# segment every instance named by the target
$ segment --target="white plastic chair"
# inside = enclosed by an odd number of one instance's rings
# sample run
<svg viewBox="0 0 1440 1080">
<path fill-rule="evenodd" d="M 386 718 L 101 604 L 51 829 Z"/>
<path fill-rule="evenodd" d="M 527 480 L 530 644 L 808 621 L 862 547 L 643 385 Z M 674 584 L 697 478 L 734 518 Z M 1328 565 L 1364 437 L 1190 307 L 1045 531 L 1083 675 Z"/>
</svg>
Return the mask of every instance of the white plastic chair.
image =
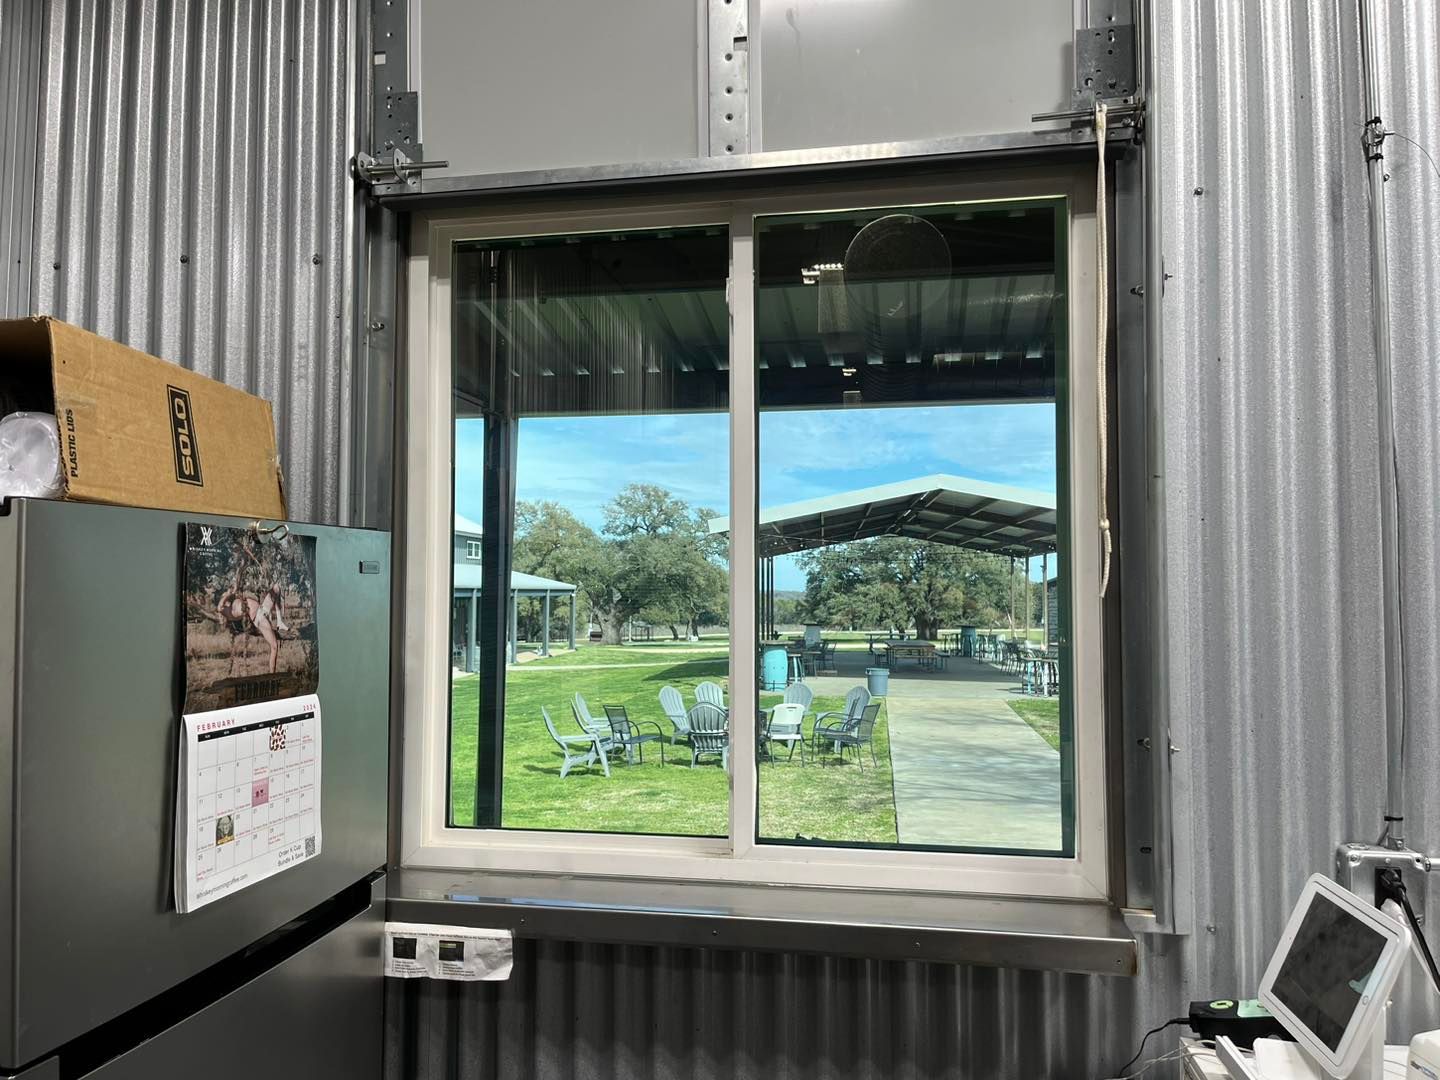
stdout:
<svg viewBox="0 0 1440 1080">
<path fill-rule="evenodd" d="M 789 743 L 789 753 L 786 760 L 793 760 L 796 744 L 803 744 L 803 721 L 805 706 L 799 703 L 782 703 L 773 707 L 770 711 L 766 734 L 766 753 L 773 759 L 773 754 L 767 745 L 772 742 Z M 802 748 L 802 765 L 804 762 L 804 753 Z"/>
</svg>

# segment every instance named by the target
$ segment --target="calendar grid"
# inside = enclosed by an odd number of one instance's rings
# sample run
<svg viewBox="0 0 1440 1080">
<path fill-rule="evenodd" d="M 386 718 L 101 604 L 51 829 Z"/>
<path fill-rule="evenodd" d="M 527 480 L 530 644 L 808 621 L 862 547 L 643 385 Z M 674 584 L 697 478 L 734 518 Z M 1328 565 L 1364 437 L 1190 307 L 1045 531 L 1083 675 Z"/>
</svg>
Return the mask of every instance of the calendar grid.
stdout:
<svg viewBox="0 0 1440 1080">
<path fill-rule="evenodd" d="M 177 857 L 183 860 L 186 877 L 177 881 L 177 903 L 183 883 L 186 911 L 317 855 L 320 847 L 320 713 L 315 699 L 306 699 L 302 706 L 292 701 L 185 716 L 186 740 L 182 768 L 187 830 L 177 845 Z"/>
</svg>

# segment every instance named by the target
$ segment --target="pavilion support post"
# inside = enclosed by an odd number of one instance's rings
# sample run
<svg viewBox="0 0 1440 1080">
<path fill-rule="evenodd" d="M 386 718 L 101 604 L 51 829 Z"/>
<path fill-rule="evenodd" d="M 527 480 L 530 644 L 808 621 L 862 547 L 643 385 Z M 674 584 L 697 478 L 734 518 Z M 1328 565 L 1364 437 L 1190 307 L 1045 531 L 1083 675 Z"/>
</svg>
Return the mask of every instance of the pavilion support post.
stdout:
<svg viewBox="0 0 1440 1080">
<path fill-rule="evenodd" d="M 760 563 L 759 582 L 761 592 L 759 608 L 760 616 L 760 629 L 761 637 L 767 639 L 771 637 L 773 632 L 771 628 L 772 620 L 769 608 L 769 560 L 765 559 Z"/>
<path fill-rule="evenodd" d="M 774 558 L 767 560 L 766 573 L 766 594 L 767 628 L 769 636 L 772 638 L 777 634 L 776 619 L 774 574 Z"/>
<path fill-rule="evenodd" d="M 467 625 L 465 671 L 473 673 L 478 669 L 477 619 L 479 600 L 479 590 L 471 588 L 467 606 Z"/>
<path fill-rule="evenodd" d="M 1041 598 L 1042 610 L 1042 648 L 1048 650 L 1050 643 L 1050 620 L 1049 587 L 1048 552 L 1042 554 L 1042 580 Z"/>
<path fill-rule="evenodd" d="M 573 590 L 570 595 L 570 608 L 569 631 L 569 650 L 574 651 L 576 647 L 576 595 Z"/>
<path fill-rule="evenodd" d="M 509 595 L 508 638 L 508 647 L 509 663 L 514 664 L 518 662 L 518 595 L 512 590 Z"/>
<path fill-rule="evenodd" d="M 551 596 L 548 590 L 544 593 L 543 602 L 543 617 L 542 621 L 543 629 L 541 655 L 547 658 L 550 654 L 550 630 Z"/>
<path fill-rule="evenodd" d="M 1009 624 L 1012 636 L 1015 628 L 1015 559 L 1012 554 L 1009 558 L 1008 590 L 1009 612 Z"/>
<path fill-rule="evenodd" d="M 1022 598 L 1023 609 L 1022 618 L 1022 638 L 1028 645 L 1029 639 L 1030 619 L 1032 615 L 1031 588 L 1031 581 L 1030 577 L 1032 562 L 1029 552 L 1023 559 Z"/>
</svg>

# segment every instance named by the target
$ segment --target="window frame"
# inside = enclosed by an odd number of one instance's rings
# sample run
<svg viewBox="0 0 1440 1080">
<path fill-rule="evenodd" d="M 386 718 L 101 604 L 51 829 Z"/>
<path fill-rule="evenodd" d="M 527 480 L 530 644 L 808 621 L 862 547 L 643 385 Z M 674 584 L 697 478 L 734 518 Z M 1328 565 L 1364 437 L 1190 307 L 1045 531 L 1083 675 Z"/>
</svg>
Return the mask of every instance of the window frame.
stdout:
<svg viewBox="0 0 1440 1080">
<path fill-rule="evenodd" d="M 403 445 L 406 473 L 403 532 L 404 754 L 400 845 L 402 866 L 774 884 L 872 888 L 881 876 L 884 888 L 919 893 L 994 894 L 1094 901 L 1109 897 L 1107 807 L 1121 805 L 1106 776 L 1102 605 L 1099 597 L 1097 368 L 1095 354 L 1095 182 L 1093 169 L 1066 166 L 969 173 L 945 183 L 888 180 L 750 192 L 731 198 L 622 197 L 587 201 L 583 210 L 556 208 L 557 197 L 485 213 L 467 209 L 414 216 L 407 259 L 407 363 Z M 450 628 L 450 561 L 453 555 L 451 286 L 455 242 L 519 236 L 710 225 L 726 225 L 730 243 L 730 493 L 731 687 L 756 686 L 757 393 L 754 359 L 754 225 L 758 215 L 1041 198 L 1063 198 L 1067 228 L 1068 346 L 1066 435 L 1069 459 L 1069 594 L 1071 607 L 1075 849 L 1073 857 L 789 845 L 757 842 L 757 772 L 747 754 L 735 754 L 730 777 L 729 838 L 681 837 L 456 827 L 447 826 Z M 756 694 L 731 692 L 732 739 L 737 746 L 754 745 Z"/>
</svg>

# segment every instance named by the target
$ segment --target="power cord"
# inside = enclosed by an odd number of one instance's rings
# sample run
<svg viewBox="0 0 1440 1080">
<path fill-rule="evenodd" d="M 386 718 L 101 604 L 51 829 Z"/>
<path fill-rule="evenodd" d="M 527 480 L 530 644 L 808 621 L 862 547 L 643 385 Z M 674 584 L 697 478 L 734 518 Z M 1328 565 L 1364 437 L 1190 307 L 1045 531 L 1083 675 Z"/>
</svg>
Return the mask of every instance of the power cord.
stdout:
<svg viewBox="0 0 1440 1080">
<path fill-rule="evenodd" d="M 1440 993 L 1440 972 L 1414 910 L 1408 897 L 1408 893 L 1401 874 L 1394 870 L 1385 870 L 1380 872 L 1379 879 L 1394 898 L 1398 900 L 1413 934 L 1435 989 Z"/>
<path fill-rule="evenodd" d="M 1096 334 L 1099 526 L 1101 550 L 1101 569 L 1099 595 L 1104 600 L 1111 578 L 1113 538 L 1108 513 L 1108 446 L 1109 416 L 1107 370 L 1109 297 L 1107 188 L 1105 163 L 1107 144 L 1107 105 L 1102 101 L 1097 101 L 1093 120 L 1097 144 L 1096 243 Z"/>
<path fill-rule="evenodd" d="M 1126 1077 L 1130 1069 L 1143 1055 L 1146 1043 L 1150 1037 L 1174 1026 L 1181 1025 L 1187 1025 L 1191 1022 L 1188 1016 L 1181 1016 L 1169 1020 L 1145 1033 L 1139 1047 L 1133 1057 L 1117 1072 L 1117 1076 Z"/>
</svg>

